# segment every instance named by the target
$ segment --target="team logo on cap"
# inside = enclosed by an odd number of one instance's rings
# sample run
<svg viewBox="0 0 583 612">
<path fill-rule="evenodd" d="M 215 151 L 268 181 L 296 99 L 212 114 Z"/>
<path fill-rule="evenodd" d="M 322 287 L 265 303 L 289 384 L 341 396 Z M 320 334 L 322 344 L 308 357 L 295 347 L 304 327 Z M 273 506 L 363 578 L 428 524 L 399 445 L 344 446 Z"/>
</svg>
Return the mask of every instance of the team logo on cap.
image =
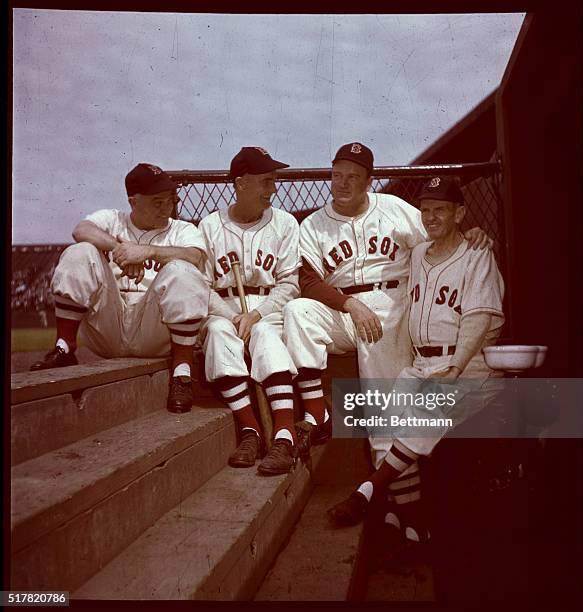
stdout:
<svg viewBox="0 0 583 612">
<path fill-rule="evenodd" d="M 430 182 L 428 186 L 430 188 L 435 188 L 439 186 L 441 181 L 439 177 L 434 177 Z"/>
<path fill-rule="evenodd" d="M 352 144 L 350 152 L 356 154 L 358 154 L 362 152 L 362 147 L 360 144 L 356 143 L 355 143 L 353 144 Z"/>
<path fill-rule="evenodd" d="M 162 172 L 161 168 L 158 167 L 153 165 L 147 164 L 147 167 L 151 170 L 153 174 L 157 175 L 162 173 Z"/>
<path fill-rule="evenodd" d="M 256 150 L 260 152 L 264 155 L 268 156 L 269 154 L 266 150 L 260 147 L 255 147 Z"/>
</svg>

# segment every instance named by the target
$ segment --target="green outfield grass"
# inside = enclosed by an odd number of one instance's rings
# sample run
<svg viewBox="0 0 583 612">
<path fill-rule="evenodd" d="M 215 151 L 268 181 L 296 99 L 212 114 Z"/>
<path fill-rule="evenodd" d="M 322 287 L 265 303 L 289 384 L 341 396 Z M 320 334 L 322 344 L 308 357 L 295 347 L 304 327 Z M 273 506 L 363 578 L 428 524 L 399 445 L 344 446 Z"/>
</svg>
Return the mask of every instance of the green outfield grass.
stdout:
<svg viewBox="0 0 583 612">
<path fill-rule="evenodd" d="M 49 351 L 54 345 L 56 334 L 56 328 L 29 328 L 25 329 L 13 329 L 11 333 L 11 352 Z"/>
</svg>

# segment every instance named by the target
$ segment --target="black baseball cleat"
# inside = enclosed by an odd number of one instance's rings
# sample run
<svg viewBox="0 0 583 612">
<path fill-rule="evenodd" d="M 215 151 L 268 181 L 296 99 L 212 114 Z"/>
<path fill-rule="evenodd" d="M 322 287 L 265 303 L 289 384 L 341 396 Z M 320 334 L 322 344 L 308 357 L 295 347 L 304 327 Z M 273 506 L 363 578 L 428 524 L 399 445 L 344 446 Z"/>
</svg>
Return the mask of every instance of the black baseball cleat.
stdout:
<svg viewBox="0 0 583 612">
<path fill-rule="evenodd" d="M 240 444 L 235 451 L 229 458 L 228 463 L 231 467 L 250 467 L 254 466 L 256 459 L 260 458 L 261 454 L 261 441 L 259 435 L 253 430 L 249 429 L 243 431 Z"/>
<path fill-rule="evenodd" d="M 293 444 L 287 439 L 281 438 L 274 441 L 270 449 L 258 467 L 258 473 L 266 476 L 284 474 L 289 472 L 295 463 L 297 453 Z"/>
<path fill-rule="evenodd" d="M 34 363 L 30 367 L 30 371 L 36 371 L 54 368 L 64 367 L 79 364 L 74 352 L 67 353 L 60 346 L 56 346 L 55 348 L 45 355 L 43 359 Z"/>
<path fill-rule="evenodd" d="M 167 411 L 174 413 L 185 413 L 190 411 L 193 403 L 192 382 L 191 378 L 187 376 L 177 376 L 175 377 L 171 377 L 167 404 Z"/>
<path fill-rule="evenodd" d="M 330 418 L 326 422 L 319 425 L 314 425 L 306 421 L 296 422 L 296 431 L 298 442 L 297 444 L 299 456 L 303 459 L 309 456 L 311 447 L 326 443 L 330 438 L 332 434 L 332 419 Z"/>
<path fill-rule="evenodd" d="M 369 503 L 364 495 L 358 492 L 353 492 L 347 499 L 337 504 L 328 510 L 327 515 L 334 526 L 339 527 L 346 527 L 355 525 L 361 522 L 364 518 L 367 512 Z"/>
</svg>

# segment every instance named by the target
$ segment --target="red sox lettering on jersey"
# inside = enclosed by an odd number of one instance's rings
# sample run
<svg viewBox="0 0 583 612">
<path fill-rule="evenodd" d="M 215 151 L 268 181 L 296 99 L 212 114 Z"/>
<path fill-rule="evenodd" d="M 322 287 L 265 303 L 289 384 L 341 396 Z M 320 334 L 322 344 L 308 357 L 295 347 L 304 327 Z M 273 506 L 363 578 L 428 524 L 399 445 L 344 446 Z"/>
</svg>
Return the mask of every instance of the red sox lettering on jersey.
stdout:
<svg viewBox="0 0 583 612">
<path fill-rule="evenodd" d="M 207 276 L 214 281 L 213 285 L 216 290 L 234 286 L 234 280 L 231 273 L 231 262 L 240 261 L 244 284 L 251 286 L 266 287 L 274 286 L 278 280 L 295 271 L 299 267 L 298 240 L 299 231 L 297 222 L 291 214 L 277 209 L 269 209 L 264 214 L 261 220 L 249 227 L 242 227 L 230 220 L 227 210 L 218 211 L 204 218 L 199 226 L 205 238 L 208 256 L 207 265 Z"/>
<path fill-rule="evenodd" d="M 414 249 L 411 256 L 411 272 L 409 282 L 409 293 L 411 304 L 409 319 L 409 331 L 413 344 L 418 346 L 433 345 L 455 345 L 461 319 L 468 314 L 486 312 L 493 315 L 491 329 L 495 329 L 503 324 L 502 299 L 504 289 L 503 280 L 496 265 L 492 251 L 488 249 L 475 251 L 469 248 L 465 239 L 456 250 L 447 260 L 435 265 L 430 264 L 425 257 L 427 250 L 431 243 L 424 243 Z"/>
<path fill-rule="evenodd" d="M 391 280 L 407 281 L 410 248 L 427 239 L 420 220 L 419 210 L 394 195 L 369 193 L 369 209 L 358 218 L 345 217 L 336 213 L 330 202 L 321 210 L 305 219 L 300 228 L 300 253 L 329 284 L 336 287 L 345 287 Z"/>
</svg>

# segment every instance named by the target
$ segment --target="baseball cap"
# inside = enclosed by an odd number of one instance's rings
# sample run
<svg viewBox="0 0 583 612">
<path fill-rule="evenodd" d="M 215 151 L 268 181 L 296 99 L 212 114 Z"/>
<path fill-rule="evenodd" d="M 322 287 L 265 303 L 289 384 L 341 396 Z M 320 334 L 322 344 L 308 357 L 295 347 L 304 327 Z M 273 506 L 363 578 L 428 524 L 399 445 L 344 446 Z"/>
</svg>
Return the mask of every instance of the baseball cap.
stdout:
<svg viewBox="0 0 583 612">
<path fill-rule="evenodd" d="M 230 176 L 233 180 L 245 174 L 252 174 L 254 175 L 268 173 L 280 169 L 289 167 L 289 165 L 273 159 L 266 150 L 260 147 L 243 147 L 232 160 L 230 166 Z"/>
<path fill-rule="evenodd" d="M 373 168 L 373 154 L 371 150 L 363 144 L 356 142 L 350 143 L 341 146 L 337 152 L 332 162 L 332 164 L 339 160 L 348 160 L 363 166 L 371 175 Z"/>
<path fill-rule="evenodd" d="M 136 194 L 151 195 L 169 190 L 175 190 L 177 186 L 167 173 L 157 166 L 145 163 L 141 163 L 136 166 L 126 175 L 125 180 L 126 191 L 128 196 L 132 196 Z"/>
<path fill-rule="evenodd" d="M 464 205 L 464 198 L 460 187 L 456 177 L 449 176 L 443 177 L 434 177 L 425 184 L 422 189 L 420 194 L 417 198 L 418 202 L 424 199 L 431 199 L 456 202 Z"/>
</svg>

